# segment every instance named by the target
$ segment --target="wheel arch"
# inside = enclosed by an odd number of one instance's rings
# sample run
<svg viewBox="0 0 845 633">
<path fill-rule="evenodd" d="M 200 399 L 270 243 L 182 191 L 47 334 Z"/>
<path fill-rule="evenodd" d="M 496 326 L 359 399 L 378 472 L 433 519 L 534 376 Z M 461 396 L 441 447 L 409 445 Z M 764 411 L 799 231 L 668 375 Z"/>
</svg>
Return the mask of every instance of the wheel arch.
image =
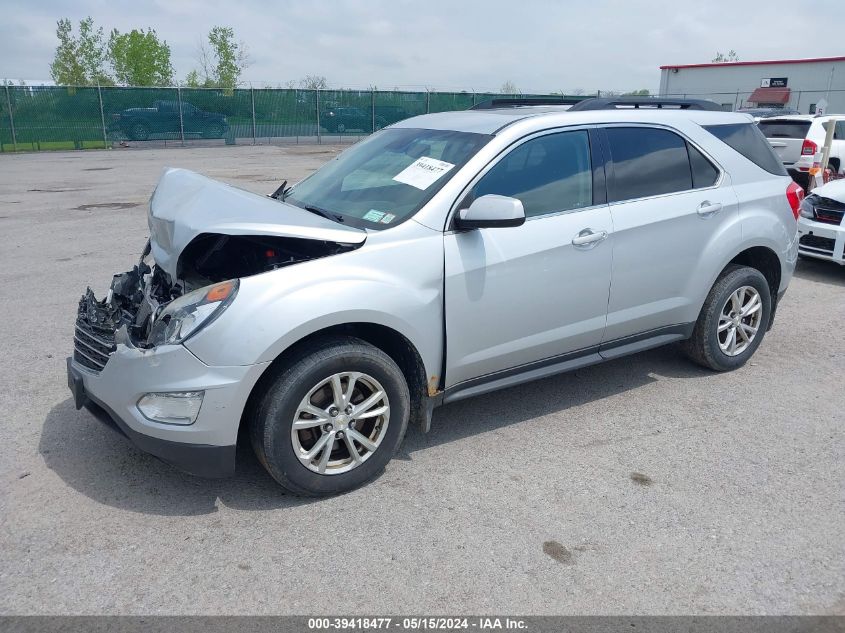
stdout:
<svg viewBox="0 0 845 633">
<path fill-rule="evenodd" d="M 783 263 L 775 250 L 768 246 L 756 245 L 746 247 L 724 264 L 711 284 L 710 289 L 729 267 L 737 265 L 746 266 L 756 269 L 765 277 L 769 287 L 772 300 L 772 308 L 766 330 L 771 329 L 774 319 L 783 272 Z"/>
<path fill-rule="evenodd" d="M 303 350 L 319 340 L 336 336 L 351 336 L 362 340 L 385 352 L 399 367 L 406 379 L 411 397 L 410 425 L 416 423 L 422 425 L 426 420 L 428 397 L 435 395 L 441 378 L 436 375 L 428 376 L 421 354 L 411 340 L 394 328 L 374 322 L 351 322 L 324 327 L 303 336 L 281 351 L 265 369 L 252 388 L 243 411 L 239 425 L 239 441 L 254 411 L 258 400 L 265 391 L 267 385 L 278 375 L 278 371 Z"/>
</svg>

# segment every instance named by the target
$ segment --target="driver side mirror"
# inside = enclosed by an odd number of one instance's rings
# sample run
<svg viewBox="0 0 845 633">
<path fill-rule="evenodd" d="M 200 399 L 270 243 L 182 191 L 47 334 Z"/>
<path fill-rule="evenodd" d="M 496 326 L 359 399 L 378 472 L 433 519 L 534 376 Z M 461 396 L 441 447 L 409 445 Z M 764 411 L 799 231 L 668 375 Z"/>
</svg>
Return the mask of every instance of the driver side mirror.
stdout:
<svg viewBox="0 0 845 633">
<path fill-rule="evenodd" d="M 475 199 L 468 208 L 461 209 L 455 219 L 455 226 L 460 229 L 469 229 L 511 227 L 520 226 L 525 223 L 525 214 L 522 202 L 515 198 L 492 194 L 488 194 Z"/>
</svg>

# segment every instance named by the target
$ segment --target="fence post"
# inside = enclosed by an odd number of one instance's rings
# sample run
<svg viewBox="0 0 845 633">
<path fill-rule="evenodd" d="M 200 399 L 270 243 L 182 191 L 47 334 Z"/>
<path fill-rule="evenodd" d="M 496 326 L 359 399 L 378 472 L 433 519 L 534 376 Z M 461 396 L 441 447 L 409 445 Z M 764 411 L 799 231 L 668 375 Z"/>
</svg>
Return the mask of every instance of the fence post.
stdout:
<svg viewBox="0 0 845 633">
<path fill-rule="evenodd" d="M 376 131 L 375 124 L 375 90 L 371 90 L 371 116 L 372 122 L 371 129 L 371 133 L 374 133 Z"/>
<path fill-rule="evenodd" d="M 316 89 L 315 108 L 316 114 L 317 132 L 317 136 L 318 144 L 322 143 L 320 124 L 320 89 L 318 88 Z"/>
<path fill-rule="evenodd" d="M 103 100 L 102 97 L 101 87 L 98 80 L 97 84 L 98 90 L 99 107 L 101 118 L 102 129 L 104 145 L 104 149 L 108 147 L 107 134 L 105 121 L 104 116 Z"/>
<path fill-rule="evenodd" d="M 177 86 L 177 100 L 179 111 L 180 135 L 181 145 L 184 146 L 184 133 L 183 112 L 181 96 L 181 87 Z"/>
<path fill-rule="evenodd" d="M 17 152 L 17 148 L 16 133 L 14 123 L 14 118 L 13 116 L 8 83 L 5 87 L 7 103 L 8 110 L 10 123 L 10 128 L 12 136 L 13 144 L 14 151 Z"/>
<path fill-rule="evenodd" d="M 256 134 L 256 118 L 255 111 L 254 88 L 251 84 L 250 89 L 251 93 L 252 121 L 253 145 L 257 145 Z"/>
<path fill-rule="evenodd" d="M 430 112 L 430 96 L 431 92 L 427 87 L 426 92 L 426 113 L 429 114 Z"/>
</svg>

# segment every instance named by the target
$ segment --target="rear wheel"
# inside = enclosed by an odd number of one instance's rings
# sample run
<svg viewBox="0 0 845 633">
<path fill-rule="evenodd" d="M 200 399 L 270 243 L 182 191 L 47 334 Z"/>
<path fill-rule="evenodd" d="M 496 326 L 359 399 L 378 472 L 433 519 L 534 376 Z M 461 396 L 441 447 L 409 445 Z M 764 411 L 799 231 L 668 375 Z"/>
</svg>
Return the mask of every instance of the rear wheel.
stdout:
<svg viewBox="0 0 845 633">
<path fill-rule="evenodd" d="M 345 337 L 328 339 L 296 356 L 267 383 L 267 390 L 257 406 L 250 428 L 252 443 L 258 457 L 268 471 L 284 488 L 298 495 L 321 496 L 342 493 L 362 485 L 380 473 L 398 448 L 406 431 L 410 408 L 409 391 L 401 370 L 387 354 L 359 339 Z"/>
<path fill-rule="evenodd" d="M 691 338 L 684 342 L 685 351 L 692 360 L 715 371 L 728 371 L 743 366 L 760 345 L 769 322 L 772 304 L 768 282 L 761 272 L 753 268 L 740 266 L 730 266 L 719 278 L 708 295 L 697 321 Z"/>
</svg>

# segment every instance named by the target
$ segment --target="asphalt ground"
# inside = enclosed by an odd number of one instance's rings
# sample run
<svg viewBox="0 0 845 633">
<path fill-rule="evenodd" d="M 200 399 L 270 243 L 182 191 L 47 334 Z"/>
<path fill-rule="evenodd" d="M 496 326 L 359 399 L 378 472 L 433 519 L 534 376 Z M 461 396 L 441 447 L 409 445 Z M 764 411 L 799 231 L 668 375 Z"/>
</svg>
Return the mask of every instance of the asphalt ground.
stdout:
<svg viewBox="0 0 845 633">
<path fill-rule="evenodd" d="M 337 153 L 338 147 L 324 146 L 250 146 L 0 155 L 0 614 L 281 614 L 488 613 L 533 614 L 845 614 L 845 389 L 845 269 L 822 262 L 801 262 L 774 324 L 751 363 L 732 374 L 714 374 L 692 365 L 672 346 L 439 408 L 429 435 L 411 428 L 399 454 L 377 481 L 348 495 L 314 501 L 285 496 L 246 449 L 240 451 L 237 475 L 229 480 L 205 480 L 185 475 L 145 455 L 72 404 L 65 377 L 77 300 L 88 284 L 102 294 L 112 275 L 132 267 L 146 242 L 146 204 L 163 166 L 183 166 L 262 194 L 274 190 L 282 179 L 297 180 Z"/>
</svg>

